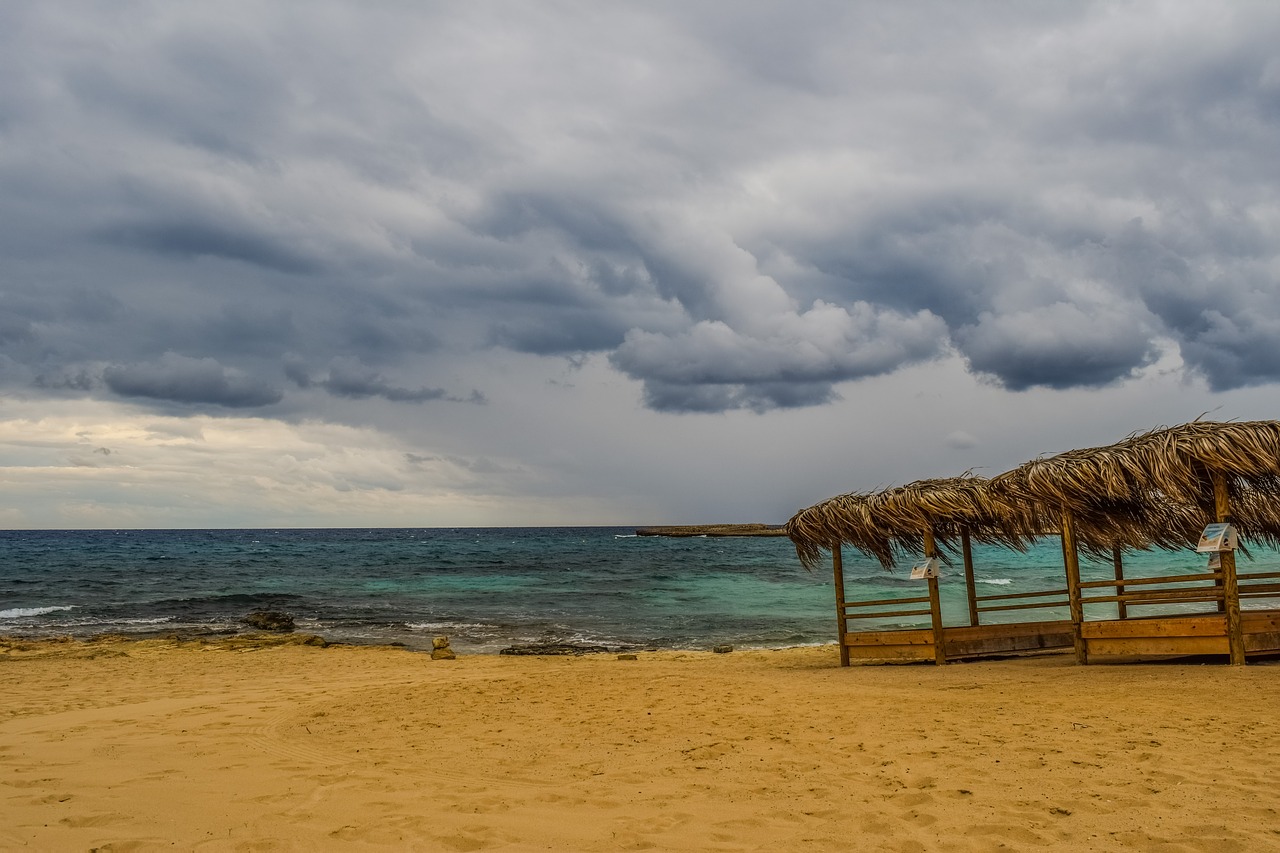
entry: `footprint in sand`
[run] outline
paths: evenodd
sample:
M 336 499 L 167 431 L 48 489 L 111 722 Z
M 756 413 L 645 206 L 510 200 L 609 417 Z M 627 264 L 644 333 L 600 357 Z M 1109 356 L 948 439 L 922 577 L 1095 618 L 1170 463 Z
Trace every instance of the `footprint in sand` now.
M 129 820 L 129 816 L 116 813 L 103 813 L 94 815 L 72 816 L 59 820 L 60 824 L 73 828 L 96 827 Z
M 733 752 L 734 748 L 731 744 L 724 742 L 718 742 L 681 751 L 687 759 L 696 760 L 707 760 L 722 757 Z

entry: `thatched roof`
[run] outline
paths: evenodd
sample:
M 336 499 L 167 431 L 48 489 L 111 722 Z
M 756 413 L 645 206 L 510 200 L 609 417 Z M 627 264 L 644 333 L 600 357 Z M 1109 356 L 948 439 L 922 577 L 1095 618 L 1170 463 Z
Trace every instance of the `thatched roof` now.
M 1193 546 L 1205 524 L 1214 518 L 1213 473 L 1221 473 L 1226 479 L 1237 530 L 1247 540 L 1280 548 L 1280 421 L 1225 423 L 1199 421 L 1135 434 L 1114 445 L 1072 451 L 1031 461 L 991 480 L 972 476 L 920 481 L 885 491 L 840 495 L 799 512 L 783 527 L 807 568 L 817 563 L 822 553 L 847 544 L 877 558 L 885 568 L 893 568 L 899 557 L 923 553 L 923 531 L 931 529 L 942 552 L 953 550 L 962 530 L 968 529 L 974 541 L 1023 550 L 1042 533 L 1057 529 L 1063 508 L 1071 512 L 1080 549 L 1096 556 L 1109 555 L 1113 548 L 1178 550 Z
M 902 555 L 919 556 L 923 551 L 924 530 L 931 530 L 941 551 L 953 550 L 962 532 L 967 530 L 974 541 L 1025 550 L 1042 524 L 1027 504 L 1011 503 L 989 488 L 988 479 L 967 475 L 953 478 L 923 480 L 874 493 L 854 493 L 838 496 L 796 513 L 784 527 L 804 565 L 811 567 L 819 561 L 821 554 L 847 544 L 877 558 L 886 569 L 891 569 Z
M 1237 528 L 1244 537 L 1270 545 L 1280 541 L 1280 421 L 1225 423 L 1198 421 L 1135 434 L 1113 445 L 1071 451 L 1031 461 L 992 480 L 992 487 L 1052 510 L 1069 509 L 1097 545 L 1100 532 L 1114 526 L 1118 545 L 1137 548 L 1145 538 L 1151 546 L 1177 549 L 1192 543 L 1205 523 L 1214 518 L 1214 473 L 1225 476 Z

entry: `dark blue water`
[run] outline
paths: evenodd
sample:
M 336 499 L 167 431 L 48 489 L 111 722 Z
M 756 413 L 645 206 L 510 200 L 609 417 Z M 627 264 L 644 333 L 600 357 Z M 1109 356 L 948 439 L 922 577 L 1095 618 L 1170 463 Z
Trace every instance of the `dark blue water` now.
M 280 609 L 293 615 L 300 629 L 344 642 L 400 642 L 416 648 L 429 647 L 431 636 L 447 633 L 458 650 L 492 652 L 511 645 L 545 642 L 588 643 L 609 646 L 699 649 L 726 642 L 745 647 L 777 647 L 834 641 L 833 589 L 828 569 L 805 572 L 786 538 L 635 538 L 633 528 L 456 529 L 125 531 L 0 531 L 0 633 L 28 636 L 231 632 L 245 630 L 241 618 L 255 609 Z M 994 549 L 974 549 L 979 594 L 1039 590 L 1063 586 L 1060 548 L 1055 539 L 1025 555 Z M 857 552 L 846 554 L 846 591 L 849 598 L 873 599 L 924 594 L 922 582 L 909 580 L 905 569 L 891 575 Z M 1128 558 L 1127 575 L 1203 571 L 1204 556 L 1191 554 L 1140 554 Z M 958 568 L 943 574 L 943 604 L 948 623 L 963 624 L 967 620 L 963 578 Z M 986 619 L 1065 618 L 1065 613 L 1043 610 Z M 1240 569 L 1280 566 L 1280 555 L 1268 552 Z M 1110 577 L 1110 564 L 1085 564 L 1085 577 Z

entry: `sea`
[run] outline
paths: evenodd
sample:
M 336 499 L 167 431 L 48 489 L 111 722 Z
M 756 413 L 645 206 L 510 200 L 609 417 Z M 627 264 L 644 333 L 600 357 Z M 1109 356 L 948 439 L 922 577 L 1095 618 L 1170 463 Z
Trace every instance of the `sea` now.
M 560 527 L 554 528 L 132 530 L 0 531 L 0 636 L 37 637 L 101 635 L 210 637 L 250 631 L 242 619 L 257 609 L 291 614 L 298 629 L 337 642 L 430 648 L 432 637 L 445 635 L 460 653 L 497 653 L 514 647 L 545 644 L 595 646 L 620 651 L 642 649 L 703 650 L 726 644 L 741 648 L 778 648 L 835 642 L 834 587 L 829 566 L 806 571 L 787 538 L 638 536 L 628 527 Z M 1052 538 L 1024 554 L 992 547 L 975 546 L 975 577 L 981 595 L 1063 588 L 1061 545 Z M 845 589 L 850 601 L 926 595 L 924 581 L 910 579 L 910 566 L 888 573 L 873 559 L 845 549 Z M 1205 571 L 1206 555 L 1187 553 L 1139 553 L 1126 557 L 1126 577 Z M 946 624 L 968 624 L 963 572 L 957 560 L 942 569 L 942 605 Z M 1067 617 L 1065 609 L 986 614 L 983 622 Z M 1280 553 L 1255 549 L 1239 570 L 1265 571 L 1280 568 Z M 860 623 L 867 627 L 925 626 L 927 618 L 899 617 Z M 1084 579 L 1112 577 L 1111 561 L 1083 561 Z M 1278 606 L 1273 599 L 1247 601 L 1244 607 Z

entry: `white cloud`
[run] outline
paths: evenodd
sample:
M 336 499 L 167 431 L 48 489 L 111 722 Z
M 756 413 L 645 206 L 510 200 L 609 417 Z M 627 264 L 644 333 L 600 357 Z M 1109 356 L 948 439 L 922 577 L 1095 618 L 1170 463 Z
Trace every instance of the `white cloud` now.
M 0 416 L 0 474 L 14 503 L 3 508 L 11 527 L 260 526 L 459 526 L 496 524 L 514 510 L 533 518 L 584 510 L 569 497 L 544 509 L 512 492 L 512 481 L 537 476 L 528 465 L 514 461 L 503 467 L 488 460 L 430 454 L 378 429 L 311 422 L 293 424 L 266 418 L 190 416 L 166 417 L 109 403 L 8 406 Z

